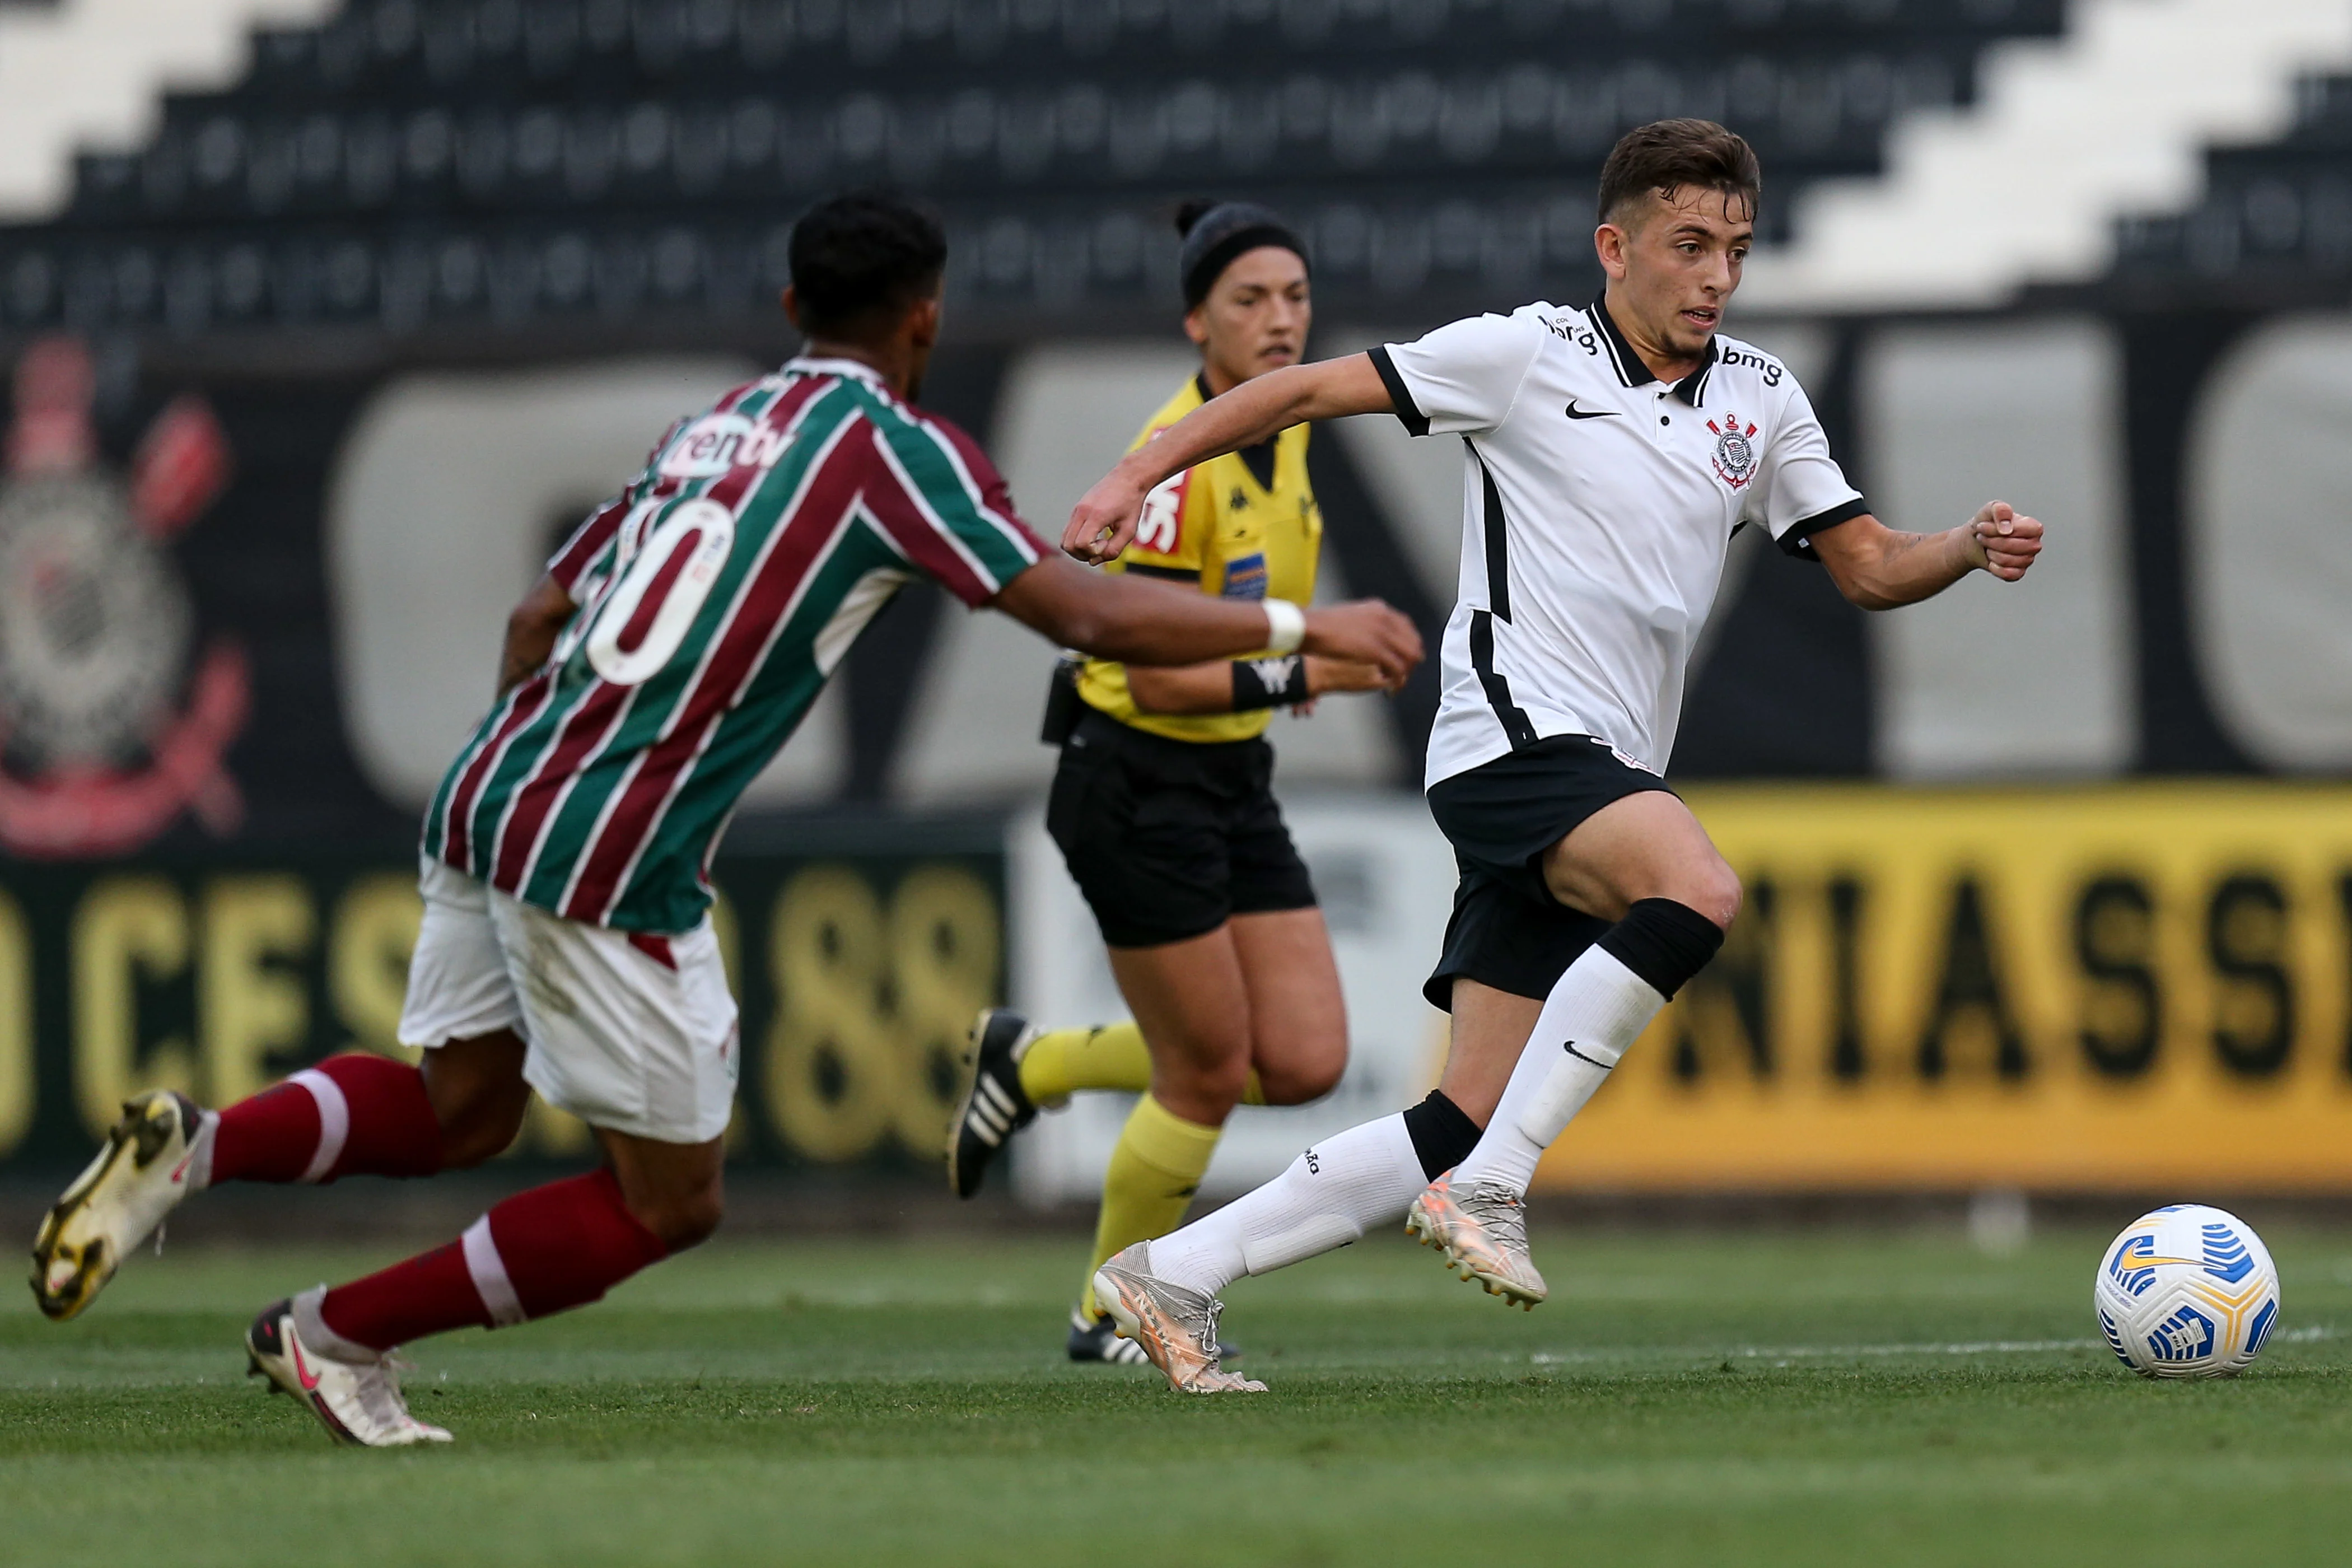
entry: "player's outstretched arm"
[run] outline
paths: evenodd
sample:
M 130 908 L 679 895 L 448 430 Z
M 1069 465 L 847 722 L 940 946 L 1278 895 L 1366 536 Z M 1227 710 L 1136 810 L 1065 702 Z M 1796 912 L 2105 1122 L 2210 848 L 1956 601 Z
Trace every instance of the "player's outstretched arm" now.
M 498 692 L 501 696 L 541 668 L 551 654 L 559 637 L 578 608 L 552 575 L 542 575 L 510 614 L 503 647 Z
M 1274 618 L 1260 601 L 1223 599 L 1127 574 L 1089 572 L 1059 556 L 1048 556 L 1015 577 L 992 602 L 994 605 L 1061 646 L 1135 665 L 1180 665 L 1239 656 L 1268 647 L 1274 640 Z M 1400 686 L 1423 656 L 1422 640 L 1407 617 L 1378 600 L 1305 610 L 1305 634 L 1298 647 L 1307 653 L 1378 667 L 1388 689 Z
M 1249 661 L 1219 660 L 1178 667 L 1158 667 L 1129 664 L 1127 668 L 1129 693 L 1139 710 L 1159 714 L 1194 715 L 1234 712 L 1248 708 L 1290 705 L 1302 714 L 1311 710 L 1316 699 L 1333 692 L 1387 691 L 1392 689 L 1383 673 L 1372 665 L 1310 655 L 1298 662 L 1297 689 L 1276 697 L 1267 697 L 1259 675 L 1258 700 L 1244 701 L 1243 696 Z
M 1117 557 L 1133 539 L 1145 497 L 1162 481 L 1204 460 L 1263 442 L 1298 424 L 1361 414 L 1393 411 L 1394 402 L 1368 353 L 1290 366 L 1253 378 L 1210 400 L 1129 455 L 1079 500 L 1061 541 L 1064 550 L 1078 560 L 1097 563 Z
M 1811 543 L 1844 597 L 1866 610 L 1883 610 L 1916 603 L 1936 595 L 1972 571 L 1984 570 L 2005 583 L 2019 581 L 2043 548 L 2044 524 L 2002 501 L 1988 502 L 1967 524 L 1925 536 L 1892 531 L 1866 513 L 1812 536 Z

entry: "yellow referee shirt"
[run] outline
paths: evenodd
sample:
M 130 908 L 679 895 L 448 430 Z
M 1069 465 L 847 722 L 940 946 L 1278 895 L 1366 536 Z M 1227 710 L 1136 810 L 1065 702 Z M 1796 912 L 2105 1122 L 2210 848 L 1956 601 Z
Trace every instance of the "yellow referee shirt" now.
M 1249 599 L 1281 598 L 1305 605 L 1313 597 L 1322 525 L 1307 471 L 1307 425 L 1285 430 L 1265 447 L 1209 459 L 1164 483 L 1149 497 L 1136 540 L 1108 568 L 1188 583 L 1211 595 Z M 1200 742 L 1239 741 L 1261 736 L 1270 721 L 1271 710 L 1182 716 L 1138 710 L 1129 691 L 1124 665 L 1093 658 L 1081 671 L 1078 692 L 1087 704 L 1138 730 L 1174 739 Z M 1147 422 L 1129 451 L 1144 445 L 1208 399 L 1204 378 L 1197 374 Z

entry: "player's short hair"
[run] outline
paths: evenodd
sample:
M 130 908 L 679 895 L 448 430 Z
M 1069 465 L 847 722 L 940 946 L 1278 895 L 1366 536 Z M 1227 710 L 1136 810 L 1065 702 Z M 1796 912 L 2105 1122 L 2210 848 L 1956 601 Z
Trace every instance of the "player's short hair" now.
M 789 266 L 803 329 L 813 335 L 850 336 L 887 325 L 913 303 L 933 293 L 942 276 L 948 251 L 944 230 L 935 215 L 907 198 L 879 191 L 859 191 L 830 197 L 806 211 L 794 225 L 789 240 Z
M 1204 300 L 1226 268 L 1247 251 L 1270 245 L 1293 251 L 1305 265 L 1308 260 L 1306 247 L 1296 232 L 1276 212 L 1255 204 L 1192 199 L 1181 204 L 1174 219 L 1181 240 L 1177 271 L 1188 312 Z
M 1752 213 L 1760 194 L 1760 167 L 1754 151 L 1743 138 L 1711 121 L 1685 118 L 1658 121 L 1629 131 L 1615 144 L 1602 166 L 1597 208 L 1600 221 L 1625 226 L 1644 196 L 1665 194 L 1678 187 L 1696 186 L 1745 198 Z

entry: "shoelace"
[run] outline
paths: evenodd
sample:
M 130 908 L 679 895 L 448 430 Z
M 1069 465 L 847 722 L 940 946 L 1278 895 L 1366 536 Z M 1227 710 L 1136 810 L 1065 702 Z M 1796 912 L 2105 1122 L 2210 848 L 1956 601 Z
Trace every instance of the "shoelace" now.
M 360 1398 L 373 1418 L 390 1426 L 414 1420 L 406 1409 L 400 1377 L 401 1372 L 416 1370 L 415 1364 L 388 1352 L 370 1368 L 360 1368 Z
M 1528 1250 L 1525 1204 L 1515 1194 L 1505 1189 L 1481 1184 L 1464 1195 L 1460 1204 L 1464 1211 L 1477 1220 L 1495 1240 L 1524 1253 Z
M 1207 1298 L 1205 1308 L 1199 1311 L 1195 1321 L 1188 1321 L 1185 1326 L 1193 1331 L 1205 1357 L 1205 1369 L 1213 1372 L 1221 1371 L 1221 1354 L 1222 1343 L 1219 1332 L 1219 1321 L 1225 1305 L 1220 1299 Z

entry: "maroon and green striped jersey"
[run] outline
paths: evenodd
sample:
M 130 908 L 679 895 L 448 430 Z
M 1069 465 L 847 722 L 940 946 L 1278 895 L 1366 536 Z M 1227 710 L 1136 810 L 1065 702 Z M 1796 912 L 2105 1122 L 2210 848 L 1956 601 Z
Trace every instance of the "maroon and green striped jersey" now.
M 708 861 L 742 792 L 791 735 L 865 626 L 918 573 L 938 579 L 969 605 L 984 604 L 1047 548 L 1016 516 L 1003 479 L 971 439 L 948 422 L 908 406 L 856 363 L 803 358 L 734 391 L 666 435 L 635 480 L 585 521 L 552 559 L 549 571 L 579 607 L 543 667 L 501 697 L 456 757 L 427 811 L 424 851 L 531 904 L 584 921 L 655 933 L 691 930 L 709 904 Z

